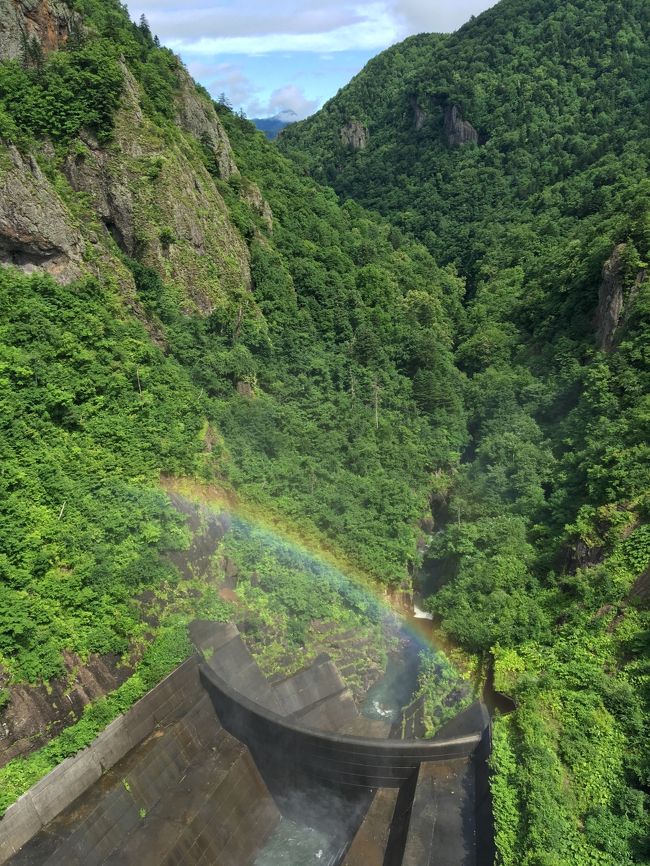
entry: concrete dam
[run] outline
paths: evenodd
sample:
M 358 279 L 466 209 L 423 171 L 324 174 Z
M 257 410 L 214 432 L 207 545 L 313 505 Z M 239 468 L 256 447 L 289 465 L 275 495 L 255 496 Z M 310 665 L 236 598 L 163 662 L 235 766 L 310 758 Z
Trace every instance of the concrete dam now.
M 0 864 L 63 866 L 182 866 L 262 866 L 282 862 L 287 828 L 304 825 L 322 841 L 304 861 L 343 866 L 485 866 L 493 862 L 487 760 L 490 748 L 489 714 L 478 701 L 444 726 L 431 740 L 391 738 L 391 723 L 363 718 L 333 662 L 325 654 L 292 676 L 267 681 L 235 625 L 198 621 L 189 626 L 196 654 L 109 726 L 89 747 L 60 765 L 11 806 L 0 823 Z

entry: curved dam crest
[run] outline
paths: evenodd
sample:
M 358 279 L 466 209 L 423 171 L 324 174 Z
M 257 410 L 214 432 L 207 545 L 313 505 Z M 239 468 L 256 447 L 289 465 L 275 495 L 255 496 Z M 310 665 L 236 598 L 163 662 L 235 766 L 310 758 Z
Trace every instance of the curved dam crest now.
M 253 753 L 262 748 L 267 754 L 260 759 L 262 763 L 274 766 L 290 780 L 302 775 L 328 783 L 368 788 L 400 787 L 422 763 L 470 757 L 480 745 L 489 726 L 489 717 L 484 705 L 476 703 L 447 725 L 431 740 L 400 740 L 359 737 L 322 731 L 281 716 L 255 702 L 233 688 L 206 664 L 201 664 L 199 669 L 201 679 L 214 704 L 217 715 L 226 729 L 247 744 Z

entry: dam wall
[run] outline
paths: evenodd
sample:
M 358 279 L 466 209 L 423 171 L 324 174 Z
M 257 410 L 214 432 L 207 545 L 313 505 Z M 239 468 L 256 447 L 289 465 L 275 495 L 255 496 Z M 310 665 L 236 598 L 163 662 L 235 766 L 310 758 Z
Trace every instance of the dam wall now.
M 482 842 L 490 807 L 485 757 L 489 752 L 489 717 L 485 706 L 477 702 L 450 721 L 430 740 L 387 739 L 391 724 L 362 718 L 334 663 L 322 654 L 308 667 L 281 679 L 266 680 L 234 625 L 195 620 L 189 630 L 198 652 L 105 729 L 88 748 L 58 766 L 8 809 L 0 824 L 0 864 L 23 866 L 251 866 L 267 841 L 281 839 L 285 820 L 316 829 L 329 844 L 331 862 L 370 866 L 419 866 L 435 855 L 444 866 L 490 866 L 489 847 Z

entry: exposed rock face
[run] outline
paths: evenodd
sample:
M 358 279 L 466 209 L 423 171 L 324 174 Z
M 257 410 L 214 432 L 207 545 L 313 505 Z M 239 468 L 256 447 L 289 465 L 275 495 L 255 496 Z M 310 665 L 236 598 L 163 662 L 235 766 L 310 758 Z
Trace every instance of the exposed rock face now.
M 588 568 L 601 563 L 605 556 L 605 548 L 601 545 L 596 545 L 590 546 L 580 539 L 579 539 L 568 553 L 568 569 L 573 572 L 579 569 Z
M 596 316 L 596 340 L 600 349 L 606 351 L 611 350 L 614 339 L 614 335 L 622 313 L 624 304 L 623 283 L 623 254 L 625 250 L 625 244 L 619 244 L 615 248 L 611 256 L 604 264 L 602 274 L 602 280 L 599 290 L 599 301 Z
M 180 88 L 176 103 L 177 114 L 176 119 L 179 126 L 186 131 L 192 134 L 211 148 L 213 152 L 218 165 L 221 178 L 226 180 L 238 171 L 228 138 L 220 122 L 213 104 L 197 90 L 189 75 L 182 69 L 180 75 Z
M 139 88 L 129 71 L 124 67 L 124 99 L 116 119 L 113 145 L 103 149 L 87 133 L 83 139 L 86 149 L 68 157 L 63 170 L 73 190 L 89 194 L 94 211 L 120 248 L 131 256 L 139 258 L 159 272 L 163 278 L 176 284 L 188 301 L 187 307 L 208 315 L 219 297 L 236 287 L 247 288 L 251 283 L 247 248 L 244 241 L 231 223 L 226 206 L 205 167 L 196 160 L 187 142 L 170 145 L 158 132 L 141 110 Z M 213 117 L 192 88 L 188 77 L 178 98 L 178 111 L 183 117 L 184 128 L 192 134 L 202 135 L 211 129 L 216 143 L 220 143 L 225 175 L 236 169 L 230 155 L 230 145 L 215 113 Z
M 641 603 L 647 604 L 650 600 L 650 568 L 647 568 L 644 572 L 635 582 L 630 591 L 629 595 L 630 599 L 634 599 Z
M 126 177 L 110 172 L 110 156 L 88 137 L 85 142 L 88 148 L 87 154 L 69 155 L 64 165 L 64 172 L 73 190 L 89 193 L 92 198 L 93 206 L 105 227 L 121 249 L 129 255 L 133 255 L 135 250 L 135 236 L 133 212 L 133 200 Z
M 595 318 L 596 340 L 598 347 L 604 351 L 612 351 L 617 329 L 623 318 L 626 301 L 631 299 L 647 276 L 647 272 L 643 270 L 638 273 L 633 287 L 628 293 L 630 297 L 626 299 L 624 287 L 623 258 L 626 247 L 624 242 L 615 247 L 610 257 L 604 264 L 602 274 L 602 281 L 599 290 L 599 301 Z
M 410 100 L 410 105 L 413 115 L 414 124 L 416 131 L 420 131 L 424 125 L 428 117 L 426 112 L 419 103 L 417 97 L 413 96 Z
M 34 39 L 41 45 L 45 53 L 55 50 L 65 44 L 74 27 L 79 25 L 79 18 L 62 0 L 0 0 L 0 61 L 19 59 L 23 57 L 25 42 Z
M 74 155 L 69 155 L 64 163 L 63 170 L 70 185 L 76 192 L 84 192 L 90 195 L 93 208 L 108 232 L 123 251 L 132 256 L 136 251 L 136 235 L 132 187 L 133 175 L 126 168 L 126 157 L 137 158 L 143 156 L 136 132 L 142 128 L 144 120 L 140 105 L 138 87 L 127 67 L 123 65 L 124 83 L 123 113 L 128 114 L 132 135 L 120 136 L 118 146 L 124 164 L 118 169 L 112 152 L 101 147 L 95 139 L 87 133 L 83 135 L 83 143 L 86 147 L 85 152 L 80 150 Z
M 273 227 L 273 214 L 270 205 L 263 196 L 257 184 L 253 183 L 249 183 L 243 194 L 245 198 L 262 218 L 269 230 L 272 231 Z
M 451 147 L 459 146 L 470 143 L 478 144 L 479 137 L 476 129 L 467 121 L 463 119 L 459 106 L 454 103 L 445 106 L 444 112 L 444 133 L 447 144 Z
M 365 149 L 368 145 L 369 137 L 368 129 L 358 121 L 353 120 L 348 122 L 341 128 L 340 132 L 341 140 L 344 146 L 356 151 Z
M 11 146 L 6 150 L 5 165 L 0 165 L 0 263 L 13 265 L 28 273 L 38 270 L 44 270 L 63 282 L 68 282 L 80 276 L 83 247 L 83 240 L 79 231 L 72 223 L 61 200 L 32 156 L 22 156 L 15 147 Z
M 47 686 L 14 685 L 10 687 L 11 701 L 0 717 L 0 767 L 19 755 L 28 755 L 81 716 L 84 708 L 88 703 L 112 691 L 130 675 L 131 671 L 128 667 L 118 667 L 119 656 L 91 656 L 85 665 L 74 653 L 64 653 L 66 675 L 52 680 Z
M 46 141 L 42 147 L 52 172 L 62 172 L 73 191 L 82 194 L 70 209 L 67 194 L 60 196 L 32 156 L 25 157 L 12 147 L 0 147 L 0 264 L 14 265 L 25 271 L 44 270 L 65 283 L 89 273 L 116 273 L 125 296 L 133 302 L 134 287 L 130 272 L 118 259 L 113 241 L 130 256 L 157 270 L 166 282 L 176 287 L 188 312 L 208 314 L 232 294 L 251 288 L 248 246 L 231 221 L 229 210 L 189 136 L 195 136 L 212 149 L 222 179 L 238 173 L 227 136 L 211 101 L 195 87 L 189 75 L 179 64 L 175 104 L 178 123 L 184 134 L 171 141 L 142 110 L 140 87 L 125 64 L 122 106 L 116 115 L 111 144 L 101 144 L 86 130 L 61 164 Z M 0 0 L 0 46 L 4 57 L 23 55 L 24 33 L 33 34 L 48 51 L 64 43 L 77 20 L 61 0 Z M 249 199 L 271 229 L 273 215 L 258 189 L 250 188 Z
M 253 397 L 254 395 L 253 387 L 250 383 L 243 381 L 237 381 L 236 386 L 236 390 L 239 395 L 245 397 Z

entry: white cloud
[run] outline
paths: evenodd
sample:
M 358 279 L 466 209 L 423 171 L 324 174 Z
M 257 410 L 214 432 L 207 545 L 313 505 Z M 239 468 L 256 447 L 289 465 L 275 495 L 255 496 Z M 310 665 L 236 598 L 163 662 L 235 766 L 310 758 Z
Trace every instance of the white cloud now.
M 166 42 L 171 39 L 180 42 L 197 40 L 204 36 L 227 39 L 251 38 L 255 39 L 280 34 L 312 34 L 325 33 L 362 22 L 368 16 L 363 6 L 357 7 L 353 0 L 332 0 L 320 3 L 314 8 L 303 3 L 289 2 L 268 2 L 262 5 L 256 0 L 229 1 L 216 4 L 207 0 L 191 0 L 184 4 L 177 0 L 165 0 L 161 3 L 153 0 L 143 0 L 138 7 L 132 6 L 134 18 L 139 17 L 139 8 L 145 13 L 152 29 Z
M 397 17 L 401 23 L 405 35 L 423 32 L 451 32 L 457 29 L 473 15 L 476 15 L 495 4 L 496 0 L 445 0 L 394 0 L 391 4 Z
M 307 116 L 315 110 L 318 104 L 317 100 L 311 100 L 306 97 L 303 89 L 293 84 L 289 84 L 277 89 L 271 95 L 268 106 L 268 113 L 272 115 L 285 111 L 292 111 L 300 118 Z
M 223 91 L 234 105 L 248 104 L 252 100 L 256 98 L 257 88 L 237 65 L 230 63 L 216 63 L 212 64 L 200 63 L 189 63 L 188 68 L 192 76 L 205 82 L 208 90 L 216 100 Z
M 244 106 L 248 115 L 252 117 L 264 117 L 273 116 L 284 111 L 294 112 L 300 120 L 314 112 L 318 106 L 318 100 L 307 98 L 303 88 L 293 84 L 288 84 L 273 90 L 267 99 L 262 96 L 260 87 L 256 86 L 238 65 L 233 63 L 205 63 L 201 61 L 188 63 L 188 70 L 192 76 L 203 81 L 214 99 L 218 99 L 223 92 L 235 107 Z
M 333 53 L 346 50 L 378 50 L 399 38 L 399 23 L 384 2 L 363 4 L 353 8 L 346 4 L 344 9 L 330 11 L 328 15 L 310 16 L 303 15 L 293 19 L 283 14 L 275 16 L 273 20 L 266 14 L 257 26 L 247 20 L 248 33 L 243 33 L 241 27 L 226 28 L 205 26 L 175 27 L 165 41 L 171 48 L 180 52 L 190 49 L 192 53 L 206 56 L 218 53 L 255 55 L 283 52 Z M 152 29 L 156 30 L 155 22 L 151 22 Z
M 143 12 L 147 15 L 151 28 L 166 44 L 178 50 L 188 49 L 202 54 L 223 53 L 263 54 L 284 51 L 307 51 L 327 54 L 345 50 L 378 50 L 410 34 L 425 31 L 450 32 L 474 15 L 493 5 L 494 0 L 376 0 L 367 3 L 356 0 L 322 0 L 315 6 L 293 0 L 268 0 L 263 4 L 256 0 L 223 0 L 216 4 L 211 0 L 190 0 L 183 4 L 178 0 L 142 0 L 131 8 L 135 19 Z

